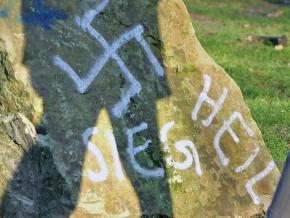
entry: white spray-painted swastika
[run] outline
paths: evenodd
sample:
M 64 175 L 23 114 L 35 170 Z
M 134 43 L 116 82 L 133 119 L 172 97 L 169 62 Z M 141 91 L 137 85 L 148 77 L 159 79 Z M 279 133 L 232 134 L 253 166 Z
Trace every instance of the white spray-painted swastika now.
M 122 96 L 120 101 L 119 101 L 113 106 L 112 111 L 113 115 L 119 118 L 122 117 L 127 108 L 131 98 L 139 94 L 142 88 L 141 85 L 132 74 L 125 64 L 121 58 L 117 53 L 119 49 L 131 40 L 135 39 L 139 44 L 145 52 L 149 60 L 153 66 L 157 75 L 162 77 L 164 74 L 164 70 L 153 53 L 150 47 L 142 35 L 144 31 L 143 25 L 137 25 L 132 29 L 124 33 L 116 40 L 111 44 L 95 29 L 93 28 L 91 24 L 97 15 L 105 9 L 109 2 L 109 0 L 103 0 L 95 9 L 87 11 L 82 18 L 78 17 L 77 16 L 76 21 L 77 25 L 81 27 L 84 32 L 87 32 L 96 39 L 97 42 L 103 47 L 104 51 L 103 55 L 100 56 L 84 78 L 80 78 L 76 72 L 72 68 L 69 64 L 62 60 L 62 58 L 58 56 L 54 56 L 54 64 L 64 71 L 73 81 L 75 83 L 77 90 L 81 93 L 85 93 L 94 81 L 101 71 L 107 62 L 112 58 L 117 64 L 125 77 L 129 82 L 130 86 Z

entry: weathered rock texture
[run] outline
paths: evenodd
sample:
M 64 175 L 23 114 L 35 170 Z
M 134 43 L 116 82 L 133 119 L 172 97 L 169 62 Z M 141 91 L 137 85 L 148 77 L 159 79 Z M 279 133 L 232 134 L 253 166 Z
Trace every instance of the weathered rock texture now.
M 279 177 L 279 173 L 264 143 L 260 132 L 255 123 L 236 83 L 209 57 L 200 44 L 193 29 L 186 8 L 181 0 L 143 0 L 63 1 L 49 0 L 44 8 L 30 1 L 17 1 L 7 17 L 0 19 L 0 33 L 2 51 L 0 55 L 0 117 L 2 121 L 0 126 L 1 192 L 3 196 L 1 210 L 4 217 L 136 217 L 144 216 L 181 217 L 250 217 L 267 209 Z M 19 18 L 34 15 L 34 18 L 21 23 Z M 84 79 L 88 73 L 94 76 Z M 45 11 L 47 6 L 51 7 L 51 11 Z

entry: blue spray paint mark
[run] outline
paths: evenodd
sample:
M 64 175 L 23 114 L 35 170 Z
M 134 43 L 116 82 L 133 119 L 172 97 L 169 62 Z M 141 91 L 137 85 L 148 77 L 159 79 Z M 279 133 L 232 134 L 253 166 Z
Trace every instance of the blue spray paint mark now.
M 50 30 L 52 26 L 52 23 L 56 20 L 64 20 L 68 18 L 68 15 L 65 13 L 61 11 L 53 10 L 52 8 L 48 8 L 44 6 L 43 0 L 33 0 L 33 6 L 35 9 L 34 11 L 29 13 L 30 14 L 24 14 L 22 17 L 22 19 L 23 23 L 30 24 L 37 24 L 41 26 L 46 30 Z
M 8 5 L 2 9 L 0 11 L 0 18 L 7 18 L 9 16 L 9 12 L 13 7 L 13 0 L 9 0 L 8 3 Z
M 6 8 L 0 11 L 0 17 L 3 18 L 7 18 L 8 16 L 8 10 Z

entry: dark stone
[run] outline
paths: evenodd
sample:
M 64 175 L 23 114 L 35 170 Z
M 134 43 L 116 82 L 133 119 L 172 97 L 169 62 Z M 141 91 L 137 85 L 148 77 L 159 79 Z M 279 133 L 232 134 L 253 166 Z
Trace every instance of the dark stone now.
M 259 35 L 258 40 L 262 41 L 266 44 L 275 46 L 280 45 L 285 46 L 283 47 L 287 46 L 287 43 L 288 39 L 286 35 L 281 35 L 283 36 L 277 36 L 279 37 L 273 36 L 260 36 Z

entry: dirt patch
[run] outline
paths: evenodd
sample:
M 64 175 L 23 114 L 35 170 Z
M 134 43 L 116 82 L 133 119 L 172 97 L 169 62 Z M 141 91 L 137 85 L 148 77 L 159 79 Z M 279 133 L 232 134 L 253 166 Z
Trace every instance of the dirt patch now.
M 209 17 L 195 13 L 190 13 L 191 18 L 194 20 L 198 21 L 207 22 L 212 21 Z
M 210 27 L 211 30 L 213 25 L 214 26 L 220 25 L 223 23 L 219 21 L 215 19 L 215 20 L 207 16 L 202 15 L 197 13 L 190 13 L 191 20 L 194 22 L 199 23 L 206 24 L 207 27 Z

